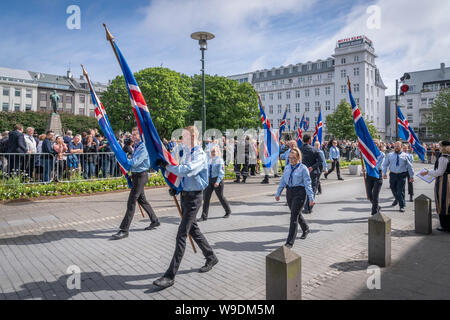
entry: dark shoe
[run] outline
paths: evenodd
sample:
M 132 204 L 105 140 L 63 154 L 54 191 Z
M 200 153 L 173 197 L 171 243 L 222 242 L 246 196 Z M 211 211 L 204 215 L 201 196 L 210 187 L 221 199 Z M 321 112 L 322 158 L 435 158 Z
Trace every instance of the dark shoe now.
M 224 215 L 223 218 L 229 218 L 231 214 L 232 213 L 228 213 Z
M 399 210 L 401 212 L 405 212 L 405 208 L 404 207 L 400 207 Z
M 278 174 L 274 174 L 274 178 L 278 178 L 280 176 Z
M 205 221 L 208 219 L 206 218 L 202 215 L 198 220 L 197 218 L 197 222 L 200 222 Z
M 395 199 L 394 202 L 393 201 L 392 206 L 396 206 L 398 203 L 397 199 L 396 201 Z
M 287 201 L 284 205 L 284 206 L 288 206 L 288 205 Z
M 174 279 L 172 279 L 165 277 L 161 277 L 153 282 L 153 284 L 162 288 L 167 288 L 173 285 L 174 283 Z
M 324 175 L 325 179 L 327 179 L 328 173 L 325 173 Z
M 246 183 L 246 178 L 244 178 L 241 183 Z
M 306 239 L 307 235 L 311 232 L 310 231 L 308 228 L 307 230 L 303 232 L 302 237 L 301 235 L 300 239 Z
M 291 244 L 286 243 L 285 246 L 290 249 L 294 246 Z
M 123 239 L 124 238 L 128 237 L 128 232 L 126 231 L 120 230 L 119 232 L 113 235 L 112 234 L 112 239 L 115 240 Z
M 345 180 L 343 178 L 339 177 L 338 176 L 338 180 Z
M 322 193 L 323 192 L 319 191 L 318 190 L 317 195 L 321 195 Z
M 236 179 L 237 180 L 232 181 L 235 183 L 240 183 L 240 177 L 239 175 Z
M 410 200 L 408 201 L 413 202 L 413 195 L 410 195 Z
M 159 221 L 151 223 L 148 227 L 145 228 L 145 230 L 150 230 L 154 229 L 159 226 L 160 226 L 160 222 Z
M 262 184 L 268 184 L 269 182 L 268 176 L 265 176 L 264 180 L 260 183 Z
M 205 265 L 199 269 L 199 272 L 204 273 L 210 271 L 214 265 L 215 265 L 219 262 L 217 258 L 215 258 L 211 261 L 207 261 Z
M 309 214 L 312 212 L 310 211 L 305 209 L 301 212 L 304 214 Z

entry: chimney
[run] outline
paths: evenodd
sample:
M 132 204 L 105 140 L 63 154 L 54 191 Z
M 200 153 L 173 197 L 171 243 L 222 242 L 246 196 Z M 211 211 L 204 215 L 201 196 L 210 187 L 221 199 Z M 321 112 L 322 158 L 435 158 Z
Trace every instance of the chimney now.
M 70 70 L 70 68 L 67 72 L 67 78 L 72 79 L 72 74 Z
M 440 69 L 443 76 L 445 73 L 445 63 L 442 62 L 440 65 Z

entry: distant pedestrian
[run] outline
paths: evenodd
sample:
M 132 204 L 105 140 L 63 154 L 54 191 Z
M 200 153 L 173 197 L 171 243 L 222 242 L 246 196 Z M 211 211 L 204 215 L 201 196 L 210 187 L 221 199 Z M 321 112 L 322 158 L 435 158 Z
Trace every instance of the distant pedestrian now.
M 333 139 L 332 144 L 332 145 L 329 151 L 329 159 L 331 162 L 331 167 L 324 175 L 324 176 L 327 180 L 327 176 L 336 168 L 336 172 L 337 174 L 338 180 L 343 180 L 345 179 L 341 178 L 340 171 L 340 152 L 338 147 L 337 146 L 337 141 Z

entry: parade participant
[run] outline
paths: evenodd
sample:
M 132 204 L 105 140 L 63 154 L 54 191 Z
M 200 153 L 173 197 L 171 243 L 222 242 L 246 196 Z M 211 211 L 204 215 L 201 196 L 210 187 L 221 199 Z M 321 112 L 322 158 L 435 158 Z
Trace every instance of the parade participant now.
M 436 212 L 438 213 L 441 227 L 437 228 L 438 231 L 446 232 L 450 232 L 450 141 L 441 141 L 439 144 L 440 154 L 434 166 L 434 170 L 425 171 L 420 174 L 424 176 L 427 174 L 436 177 L 435 186 L 435 194 Z
M 249 136 L 247 136 L 243 142 L 239 141 L 239 143 L 235 138 L 234 153 L 234 171 L 236 175 L 236 180 L 233 181 L 236 183 L 246 183 L 246 180 L 249 174 L 249 161 L 250 149 Z M 244 148 L 244 152 L 243 157 L 239 153 L 240 150 L 239 145 Z M 242 175 L 242 182 L 239 180 Z
M 289 157 L 289 162 L 286 166 L 277 191 L 275 199 L 276 201 L 280 201 L 280 196 L 284 188 L 287 187 L 287 191 L 286 196 L 289 208 L 291 210 L 289 234 L 285 244 L 288 248 L 292 248 L 297 235 L 298 225 L 299 223 L 303 233 L 300 239 L 305 239 L 310 231 L 310 230 L 304 218 L 301 213 L 304 204 L 309 198 L 309 205 L 311 208 L 314 204 L 314 193 L 311 184 L 311 180 L 308 168 L 303 164 L 301 163 L 302 157 L 299 149 L 295 147 L 291 150 Z
M 390 187 L 395 199 L 391 206 L 399 205 L 400 209 L 398 210 L 401 212 L 405 212 L 405 182 L 408 170 L 410 177 L 414 177 L 413 168 L 408 156 L 402 152 L 402 143 L 398 140 L 394 145 L 394 152 L 388 154 L 383 164 L 383 178 L 387 180 L 387 169 L 389 166 L 390 174 Z M 414 178 L 409 178 L 410 182 L 414 182 Z
M 340 175 L 340 152 L 338 147 L 337 146 L 337 141 L 333 139 L 332 144 L 332 145 L 329 151 L 329 159 L 332 163 L 331 169 L 327 170 L 329 171 L 324 174 L 324 176 L 327 180 L 327 176 L 336 168 L 336 172 L 337 174 L 338 180 L 344 180 Z
M 148 153 L 144 143 L 141 140 L 138 128 L 133 128 L 131 138 L 135 145 L 134 151 L 131 159 L 127 159 L 130 166 L 132 186 L 128 199 L 126 213 L 120 226 L 120 230 L 112 236 L 113 241 L 128 237 L 130 227 L 135 211 L 137 201 L 140 204 L 142 208 L 148 215 L 152 223 L 144 230 L 151 230 L 161 225 L 150 204 L 146 199 L 144 188 L 148 180 L 148 172 L 150 168 L 150 163 Z
M 320 171 L 317 178 L 317 194 L 321 194 L 322 193 L 321 182 L 320 184 L 320 179 L 322 172 L 327 170 L 327 164 L 325 158 L 324 152 L 321 150 L 319 141 L 317 141 L 314 144 L 314 148 L 319 152 L 322 162 L 322 164 L 319 168 Z
M 291 140 L 286 143 L 288 147 L 288 149 L 279 157 L 283 160 L 285 160 L 285 167 L 288 164 L 289 160 L 289 155 L 291 150 L 295 147 L 297 147 L 297 144 L 295 140 Z
M 171 263 L 164 276 L 154 281 L 154 285 L 164 288 L 171 287 L 174 283 L 174 279 L 179 267 L 185 251 L 187 234 L 191 235 L 194 240 L 200 248 L 206 259 L 205 265 L 200 268 L 199 272 L 207 272 L 211 270 L 214 265 L 218 263 L 218 259 L 197 225 L 196 216 L 202 203 L 202 193 L 208 184 L 208 165 L 206 161 L 206 155 L 198 141 L 198 129 L 194 126 L 189 126 L 183 132 L 183 143 L 191 148 L 190 153 L 183 158 L 183 162 L 179 166 L 168 165 L 162 160 L 156 164 L 159 166 L 164 166 L 166 170 L 175 174 L 182 179 L 183 190 L 181 193 L 181 199 L 182 219 L 177 233 L 175 251 Z M 169 193 L 175 196 L 175 190 L 170 189 Z
M 314 149 L 311 145 L 312 140 L 310 134 L 304 134 L 303 139 L 303 144 L 300 150 L 302 154 L 302 162 L 308 169 L 310 174 L 311 182 L 311 186 L 313 190 L 313 194 L 315 194 L 317 190 L 317 178 L 320 172 L 320 168 L 322 160 L 321 159 L 318 151 Z M 308 214 L 312 213 L 312 206 L 309 205 L 312 201 L 310 197 L 309 200 L 305 202 L 305 207 L 302 213 Z
M 385 158 L 384 149 L 383 145 L 380 144 L 379 140 L 374 139 L 374 143 L 381 152 L 376 161 L 376 169 L 379 173 L 379 177 L 372 176 L 368 173 L 366 180 L 366 186 L 369 199 L 372 203 L 372 207 L 371 214 L 374 215 L 380 212 L 381 207 L 379 205 L 379 194 L 383 183 L 382 174 L 382 169 Z M 366 172 L 363 168 L 364 175 Z
M 206 221 L 208 217 L 209 206 L 212 193 L 215 192 L 220 202 L 225 210 L 225 216 L 222 218 L 229 218 L 231 211 L 230 207 L 228 203 L 223 194 L 224 184 L 223 179 L 225 175 L 225 168 L 224 163 L 219 151 L 219 147 L 215 146 L 211 151 L 211 158 L 209 162 L 208 168 L 209 178 L 209 183 L 204 192 L 204 199 L 202 212 L 202 216 L 196 221 Z
M 408 171 L 407 174 L 408 192 L 408 193 L 410 197 L 410 202 L 413 202 L 414 189 L 413 188 L 413 183 L 408 180 L 412 177 L 408 174 L 410 173 Z M 414 163 L 414 158 L 413 154 L 409 152 L 411 150 L 408 144 L 406 143 L 404 144 L 403 145 L 403 151 L 408 157 L 412 165 L 413 161 Z

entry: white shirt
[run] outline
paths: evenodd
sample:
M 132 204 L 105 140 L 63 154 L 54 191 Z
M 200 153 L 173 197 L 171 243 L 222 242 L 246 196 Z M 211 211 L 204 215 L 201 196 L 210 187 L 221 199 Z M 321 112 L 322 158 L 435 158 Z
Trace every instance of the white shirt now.
M 438 177 L 443 175 L 445 173 L 448 163 L 449 159 L 448 158 L 448 154 L 447 156 L 443 155 L 442 154 L 438 161 L 438 168 L 435 170 L 430 170 L 429 169 L 428 174 L 434 177 Z
M 37 152 L 37 148 L 35 139 L 31 136 L 27 134 L 24 135 L 24 136 L 28 151 L 28 152 L 35 153 Z

